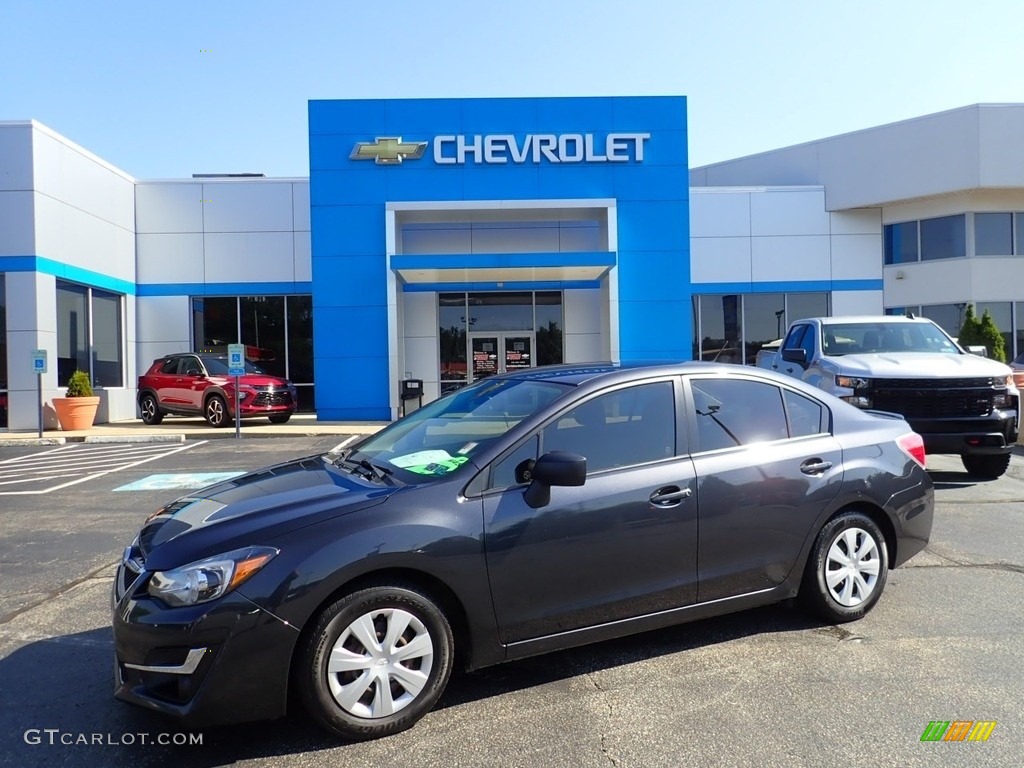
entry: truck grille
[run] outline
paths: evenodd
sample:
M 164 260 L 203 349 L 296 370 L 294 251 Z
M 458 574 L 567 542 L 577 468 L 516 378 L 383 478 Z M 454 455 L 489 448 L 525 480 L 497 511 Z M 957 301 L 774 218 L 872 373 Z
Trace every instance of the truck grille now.
M 994 396 L 1005 392 L 1005 382 L 999 378 L 984 377 L 979 378 L 931 379 L 875 379 L 870 394 L 874 408 L 898 413 L 907 418 L 941 418 L 983 416 L 991 414 L 994 408 Z

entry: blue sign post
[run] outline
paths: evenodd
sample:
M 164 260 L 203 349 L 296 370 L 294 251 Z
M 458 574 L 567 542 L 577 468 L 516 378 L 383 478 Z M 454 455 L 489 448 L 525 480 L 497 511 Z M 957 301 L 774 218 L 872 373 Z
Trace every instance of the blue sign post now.
M 47 371 L 47 352 L 44 348 L 43 350 L 34 350 L 32 354 L 32 365 L 33 371 L 37 376 L 37 393 L 38 415 L 38 436 L 41 440 L 43 436 L 43 411 L 42 388 L 42 377 Z
M 234 405 L 236 434 L 236 439 L 240 437 L 240 377 L 245 374 L 245 345 L 241 344 L 228 344 L 228 359 L 229 375 L 234 377 L 234 387 L 235 401 Z

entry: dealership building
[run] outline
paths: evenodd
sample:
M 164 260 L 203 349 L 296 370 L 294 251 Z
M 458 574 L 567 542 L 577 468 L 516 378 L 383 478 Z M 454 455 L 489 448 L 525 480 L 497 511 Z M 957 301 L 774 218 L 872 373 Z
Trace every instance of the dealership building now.
M 693 169 L 688 165 L 686 99 L 682 97 L 339 100 L 309 102 L 309 178 L 198 174 L 186 179 L 139 180 L 35 121 L 0 122 L 0 405 L 0 429 L 35 429 L 38 398 L 32 352 L 45 349 L 49 365 L 41 380 L 44 402 L 60 396 L 72 370 L 87 370 L 101 399 L 100 422 L 136 417 L 136 377 L 163 354 L 245 343 L 263 368 L 296 382 L 300 407 L 325 420 L 389 420 L 402 409 L 403 380 L 421 380 L 425 401 L 497 372 L 559 362 L 701 359 L 745 363 L 800 316 L 914 311 L 956 333 L 968 303 L 991 313 L 1014 355 L 1024 349 L 1024 105 L 976 105 Z

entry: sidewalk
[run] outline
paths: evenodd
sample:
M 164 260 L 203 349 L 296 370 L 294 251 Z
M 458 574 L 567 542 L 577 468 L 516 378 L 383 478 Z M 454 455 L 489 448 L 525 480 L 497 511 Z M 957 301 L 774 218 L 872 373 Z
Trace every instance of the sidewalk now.
M 71 442 L 183 442 L 188 439 L 236 438 L 234 423 L 224 428 L 211 428 L 202 418 L 168 417 L 159 425 L 146 425 L 140 420 L 135 420 L 98 424 L 87 430 L 75 431 L 45 430 L 40 441 L 37 431 L 0 431 L 0 447 L 24 445 L 50 445 Z M 317 421 L 315 414 L 296 414 L 285 424 L 270 424 L 266 418 L 242 419 L 241 424 L 241 438 L 259 438 L 333 435 L 371 434 L 383 428 L 389 422 L 335 422 Z

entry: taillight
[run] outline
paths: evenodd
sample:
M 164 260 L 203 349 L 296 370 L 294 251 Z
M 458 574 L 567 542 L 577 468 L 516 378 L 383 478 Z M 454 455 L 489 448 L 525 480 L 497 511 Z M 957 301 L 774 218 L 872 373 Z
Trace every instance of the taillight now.
M 896 442 L 900 448 L 923 468 L 926 466 L 926 454 L 923 439 L 919 434 L 912 432 L 898 438 Z

